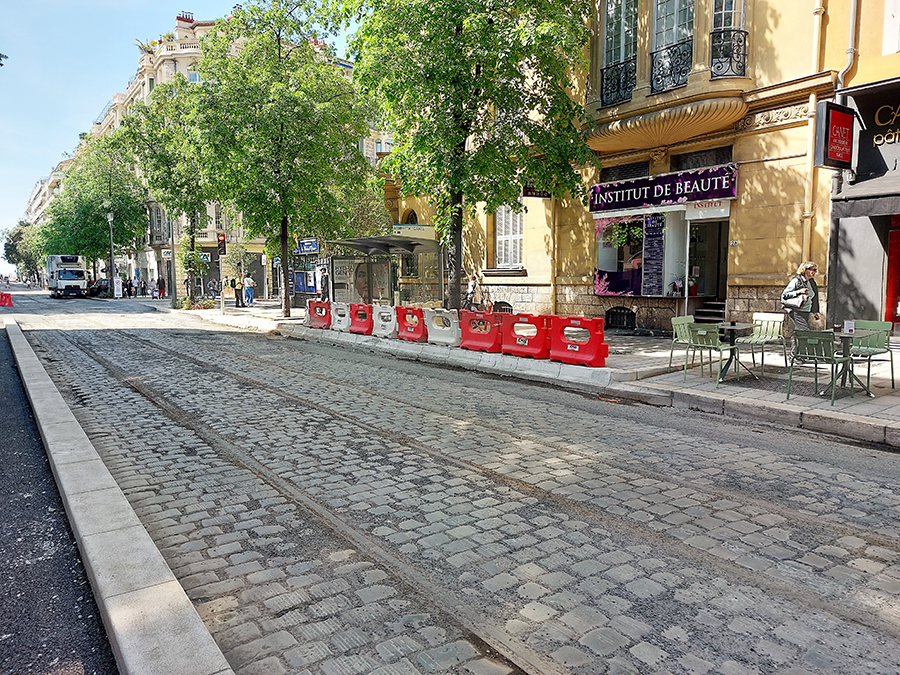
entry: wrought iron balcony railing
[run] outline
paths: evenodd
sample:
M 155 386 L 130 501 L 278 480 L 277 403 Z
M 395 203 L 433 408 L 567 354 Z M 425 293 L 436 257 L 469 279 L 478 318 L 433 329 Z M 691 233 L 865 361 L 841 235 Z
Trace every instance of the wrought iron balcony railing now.
M 602 106 L 610 106 L 631 100 L 636 81 L 636 57 L 624 61 L 601 69 L 600 96 Z
M 746 75 L 747 48 L 747 31 L 729 28 L 712 31 L 710 35 L 710 65 L 712 78 L 735 77 L 742 77 Z
M 692 40 L 690 39 L 663 48 L 651 53 L 651 93 L 658 93 L 686 85 L 689 74 L 692 68 Z

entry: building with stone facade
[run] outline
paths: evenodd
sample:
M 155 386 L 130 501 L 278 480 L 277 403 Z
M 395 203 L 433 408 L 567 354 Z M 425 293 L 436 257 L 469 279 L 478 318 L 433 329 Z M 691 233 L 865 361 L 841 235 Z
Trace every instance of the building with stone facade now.
M 874 319 L 884 309 L 888 261 L 885 238 L 890 219 L 870 228 L 863 248 L 872 256 L 849 255 L 847 238 L 855 236 L 849 220 L 835 235 L 831 210 L 833 171 L 814 164 L 817 103 L 835 100 L 837 90 L 898 73 L 897 0 L 805 0 L 777 3 L 760 0 L 603 0 L 598 2 L 583 96 L 590 120 L 584 134 L 603 168 L 582 171 L 590 206 L 582 204 L 582 194 L 560 201 L 528 187 L 523 188 L 524 213 L 503 209 L 466 223 L 466 267 L 478 271 L 490 299 L 510 301 L 515 311 L 607 317 L 607 324 L 669 330 L 672 316 L 688 314 L 743 320 L 760 311 L 780 311 L 780 292 L 801 261 L 816 260 L 825 307 L 840 269 L 850 293 L 860 275 L 873 264 L 885 274 L 870 285 L 871 302 L 857 305 L 856 318 Z M 414 210 L 420 223 L 429 221 L 428 201 L 388 195 L 400 222 Z

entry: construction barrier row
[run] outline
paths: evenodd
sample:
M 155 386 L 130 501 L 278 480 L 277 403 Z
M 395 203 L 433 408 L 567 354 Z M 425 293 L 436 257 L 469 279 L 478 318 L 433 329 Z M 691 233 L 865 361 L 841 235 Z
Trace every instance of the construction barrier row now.
M 593 318 L 499 313 L 359 304 L 309 300 L 305 326 L 414 342 L 459 347 L 469 350 L 551 360 L 569 364 L 603 367 L 610 351 L 604 336 L 604 318 Z

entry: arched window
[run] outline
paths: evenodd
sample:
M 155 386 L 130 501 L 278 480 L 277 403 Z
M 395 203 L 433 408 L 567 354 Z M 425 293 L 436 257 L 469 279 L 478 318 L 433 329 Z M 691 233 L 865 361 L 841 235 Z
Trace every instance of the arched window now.
M 404 224 L 414 224 L 412 225 L 418 224 L 418 220 L 416 212 L 412 209 L 406 216 L 404 220 Z

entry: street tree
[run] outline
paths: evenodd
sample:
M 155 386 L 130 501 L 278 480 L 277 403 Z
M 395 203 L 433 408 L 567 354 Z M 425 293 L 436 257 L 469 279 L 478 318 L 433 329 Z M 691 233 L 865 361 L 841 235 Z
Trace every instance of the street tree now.
M 116 250 L 135 251 L 138 240 L 145 236 L 149 223 L 143 198 L 144 190 L 133 170 L 133 159 L 121 134 L 117 132 L 108 136 L 84 139 L 63 179 L 60 192 L 47 209 L 47 219 L 37 226 L 36 245 L 41 255 L 62 254 L 80 254 L 91 260 L 103 259 Z M 110 279 L 114 273 L 114 261 L 109 261 Z M 113 214 L 112 225 L 108 223 L 108 213 Z
M 531 183 L 559 198 L 584 192 L 578 169 L 595 163 L 583 139 L 584 109 L 578 102 L 576 78 L 583 71 L 593 0 L 572 0 L 556 3 L 538 0 L 344 0 L 344 15 L 359 22 L 359 29 L 350 46 L 355 60 L 354 75 L 365 91 L 377 97 L 387 129 L 394 134 L 394 147 L 382 167 L 399 181 L 404 194 L 430 198 L 437 210 L 436 224 L 451 252 L 449 295 L 451 306 L 460 307 L 463 217 L 481 203 L 490 214 L 503 204 L 518 209 L 523 183 Z
M 171 81 L 156 85 L 147 104 L 140 102 L 133 106 L 124 121 L 125 134 L 132 144 L 144 179 L 153 197 L 171 215 L 185 214 L 186 226 L 181 238 L 178 259 L 188 278 L 188 298 L 191 303 L 195 298 L 195 277 L 205 272 L 208 266 L 197 247 L 197 232 L 205 226 L 207 218 L 207 203 L 215 198 L 200 148 L 201 130 L 198 125 L 200 118 L 197 107 L 200 98 L 197 86 L 190 82 L 179 72 Z M 173 299 L 175 296 L 175 279 L 171 280 Z
M 38 271 L 42 265 L 40 255 L 36 247 L 35 237 L 36 229 L 32 224 L 21 219 L 13 229 L 4 232 L 4 258 L 11 264 L 15 265 L 20 276 L 27 278 L 37 278 Z
M 369 132 L 369 111 L 340 66 L 331 59 L 323 45 L 311 39 L 310 14 L 315 8 L 294 0 L 273 0 L 267 3 L 239 7 L 204 38 L 198 71 L 205 82 L 202 132 L 206 157 L 218 193 L 228 198 L 241 215 L 246 237 L 265 236 L 268 250 L 280 251 L 282 289 L 289 288 L 289 258 L 298 237 L 338 238 L 350 233 L 342 206 L 348 195 L 361 188 L 369 168 L 357 146 Z M 282 315 L 290 317 L 290 298 L 284 291 Z

